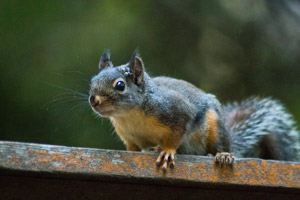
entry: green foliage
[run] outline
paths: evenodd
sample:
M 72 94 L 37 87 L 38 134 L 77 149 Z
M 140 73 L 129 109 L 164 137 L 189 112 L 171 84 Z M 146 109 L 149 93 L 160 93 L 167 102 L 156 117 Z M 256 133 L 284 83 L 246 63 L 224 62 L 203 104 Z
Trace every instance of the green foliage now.
M 98 72 L 97 67 L 100 56 L 104 49 L 110 49 L 112 53 L 112 60 L 115 65 L 123 64 L 128 61 L 134 49 L 139 48 L 147 69 L 153 75 L 166 75 L 188 80 L 208 92 L 216 94 L 222 102 L 242 99 L 251 95 L 272 96 L 281 100 L 300 122 L 300 109 L 299 105 L 300 93 L 300 56 L 300 24 L 299 3 L 295 1 L 270 3 L 263 1 L 154 1 L 34 1 L 26 0 L 24 1 L 1 1 L 0 6 L 0 30 L 1 102 L 1 118 L 0 139 L 57 144 L 120 149 L 124 148 L 107 120 L 97 119 L 81 95 L 67 90 L 68 89 L 88 94 L 90 78 Z

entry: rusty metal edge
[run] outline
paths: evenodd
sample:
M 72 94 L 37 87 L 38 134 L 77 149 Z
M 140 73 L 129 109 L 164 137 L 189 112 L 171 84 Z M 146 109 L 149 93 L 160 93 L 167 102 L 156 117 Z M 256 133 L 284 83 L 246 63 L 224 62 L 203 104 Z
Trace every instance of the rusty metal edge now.
M 75 175 L 85 179 L 108 181 L 113 178 L 125 181 L 144 181 L 155 184 L 157 183 L 173 185 L 213 186 L 225 187 L 229 188 L 237 186 L 241 187 L 264 188 L 271 188 L 292 189 L 295 191 L 300 191 L 300 163 L 295 162 L 269 161 L 258 159 L 237 159 L 233 168 L 227 167 L 221 167 L 214 164 L 213 159 L 209 157 L 188 155 L 176 155 L 176 169 L 164 171 L 155 166 L 155 159 L 157 155 L 154 153 L 147 153 L 107 150 L 90 148 L 70 147 L 51 145 L 24 143 L 5 141 L 0 141 L 0 171 L 10 174 L 19 173 L 40 174 L 49 175 L 58 177 L 63 174 L 73 178 Z

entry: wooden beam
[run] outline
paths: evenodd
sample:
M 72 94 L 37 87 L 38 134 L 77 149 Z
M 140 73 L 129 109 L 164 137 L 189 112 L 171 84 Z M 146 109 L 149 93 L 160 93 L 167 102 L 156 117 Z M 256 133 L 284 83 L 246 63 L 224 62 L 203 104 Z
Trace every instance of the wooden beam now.
M 200 197 L 230 199 L 234 197 L 242 197 L 246 199 L 261 197 L 271 197 L 277 199 L 289 197 L 294 199 L 300 197 L 300 163 L 293 162 L 269 161 L 258 159 L 236 159 L 234 167 L 220 167 L 213 162 L 213 158 L 201 156 L 185 155 L 176 155 L 176 165 L 174 169 L 169 169 L 165 172 L 155 166 L 156 153 L 146 153 L 73 147 L 0 141 L 0 195 L 6 199 L 17 199 L 25 193 L 34 199 L 39 199 L 43 195 L 50 198 L 67 197 L 77 197 L 73 195 L 85 194 L 85 197 L 93 199 L 103 195 L 109 198 L 117 197 L 124 199 L 138 197 L 148 199 L 153 199 L 155 195 L 169 199 Z

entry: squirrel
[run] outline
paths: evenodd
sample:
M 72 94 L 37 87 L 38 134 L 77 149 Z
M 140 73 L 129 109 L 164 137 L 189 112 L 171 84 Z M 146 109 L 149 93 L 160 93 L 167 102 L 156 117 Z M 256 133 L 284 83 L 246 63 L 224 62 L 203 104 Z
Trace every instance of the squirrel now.
M 230 165 L 234 162 L 234 155 L 238 157 L 255 157 L 265 159 L 295 161 L 299 160 L 299 134 L 296 129 L 293 118 L 279 101 L 268 98 L 252 97 L 240 103 L 234 103 L 222 106 L 214 95 L 206 93 L 192 84 L 182 80 L 163 76 L 151 77 L 145 70 L 144 64 L 136 49 L 128 63 L 114 68 L 110 58 L 110 52 L 106 50 L 100 58 L 99 73 L 91 79 L 89 102 L 93 110 L 101 116 L 110 119 L 117 133 L 129 151 L 154 150 L 160 152 L 156 161 L 157 167 L 162 165 L 163 169 L 175 167 L 174 154 L 215 155 L 215 163 Z

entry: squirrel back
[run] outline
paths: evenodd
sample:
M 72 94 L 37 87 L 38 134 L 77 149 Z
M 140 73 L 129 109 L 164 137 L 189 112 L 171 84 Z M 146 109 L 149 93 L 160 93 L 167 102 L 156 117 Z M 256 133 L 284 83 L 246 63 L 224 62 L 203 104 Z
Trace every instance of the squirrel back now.
M 296 129 L 295 122 L 290 114 L 286 110 L 280 101 L 269 98 L 264 98 L 252 97 L 240 103 L 236 102 L 223 106 L 225 121 L 225 125 L 231 135 L 232 141 L 232 152 L 239 157 L 257 157 L 267 159 L 299 161 L 299 153 L 300 149 L 299 140 L 299 133 Z

